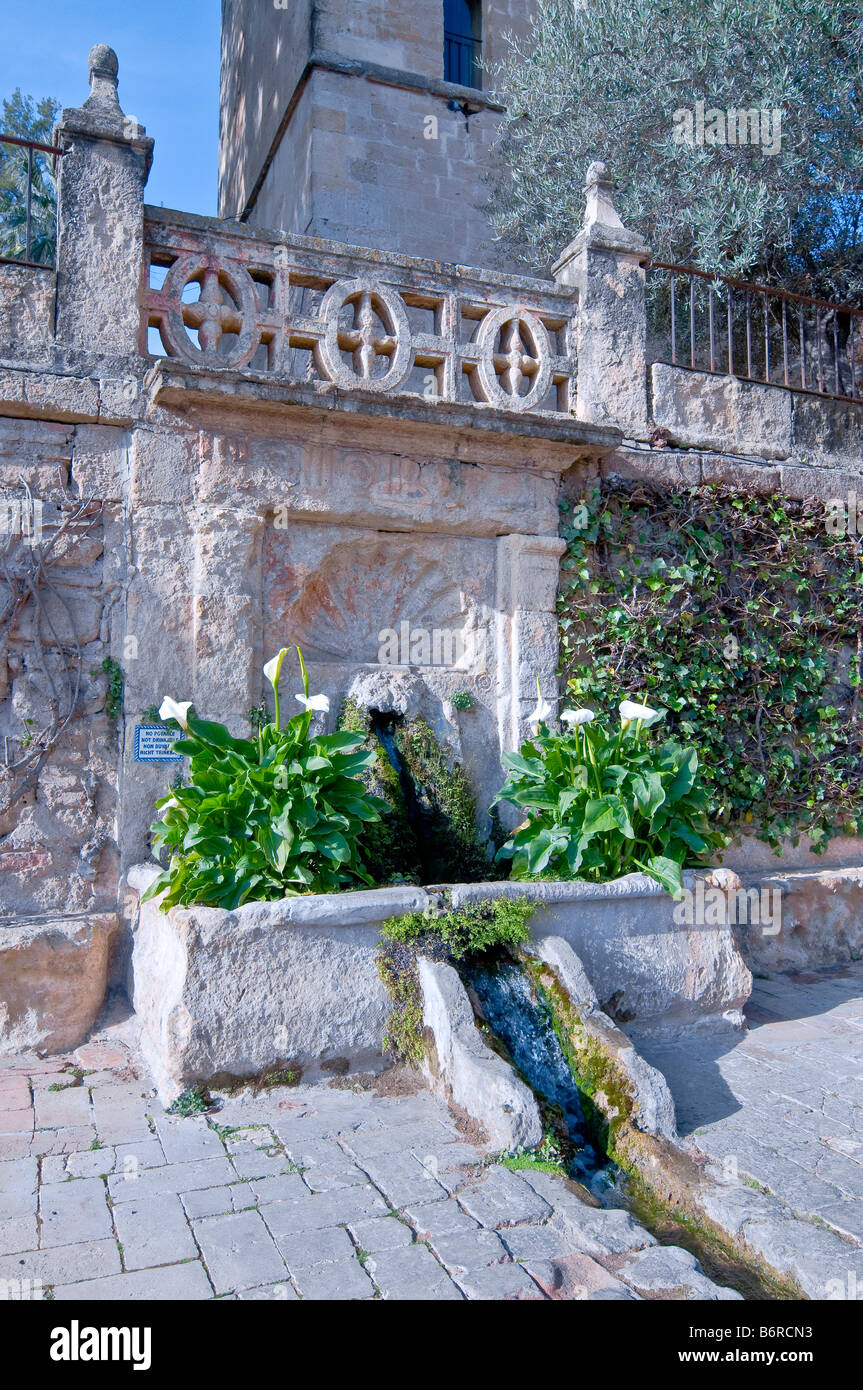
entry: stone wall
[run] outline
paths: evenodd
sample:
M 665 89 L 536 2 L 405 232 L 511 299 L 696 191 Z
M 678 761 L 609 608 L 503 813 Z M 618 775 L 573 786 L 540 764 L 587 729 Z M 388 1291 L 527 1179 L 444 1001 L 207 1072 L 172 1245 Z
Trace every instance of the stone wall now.
M 0 544 L 4 642 L 0 664 L 0 899 L 0 917 L 20 912 L 75 913 L 112 908 L 116 903 L 117 849 L 116 844 L 117 728 L 105 710 L 109 679 L 100 666 L 110 650 L 110 633 L 115 606 L 122 603 L 120 575 L 109 555 L 122 539 L 122 521 L 115 507 L 94 498 L 88 509 L 74 474 L 77 427 L 40 420 L 0 418 L 0 510 L 6 522 Z M 28 506 L 22 478 L 38 499 L 39 512 L 31 546 L 21 535 L 21 516 Z M 48 752 L 49 738 L 56 728 L 58 741 Z
M 662 431 L 670 444 L 709 455 L 726 454 L 749 460 L 763 469 L 763 478 L 788 496 L 845 497 L 848 477 L 859 473 L 863 456 L 863 406 L 851 402 L 809 395 L 778 386 L 756 383 L 656 362 L 650 372 L 652 418 L 656 427 Z M 712 480 L 701 467 L 704 481 Z

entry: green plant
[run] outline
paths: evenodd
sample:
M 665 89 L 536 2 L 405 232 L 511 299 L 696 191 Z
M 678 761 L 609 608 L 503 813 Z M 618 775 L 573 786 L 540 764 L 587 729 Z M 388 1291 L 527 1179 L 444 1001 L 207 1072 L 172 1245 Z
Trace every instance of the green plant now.
M 454 910 L 415 912 L 389 919 L 382 925 L 382 936 L 390 941 L 427 947 L 438 946 L 450 960 L 459 961 L 470 953 L 479 953 L 498 947 L 515 947 L 524 943 L 529 937 L 527 924 L 535 905 L 522 898 L 499 897 L 466 904 Z
M 142 710 L 140 716 L 141 722 L 149 724 L 158 724 L 162 722 L 158 707 L 153 705 Z
M 222 724 L 193 717 L 189 703 L 162 702 L 162 718 L 178 722 L 184 734 L 172 746 L 190 758 L 188 782 L 156 801 L 163 817 L 152 826 L 155 848 L 168 847 L 172 853 L 169 867 L 159 875 L 144 896 L 149 899 L 163 893 L 162 908 L 195 903 L 232 909 L 249 899 L 271 900 L 306 892 L 333 892 L 359 883 L 372 883 L 360 860 L 359 841 L 366 824 L 377 822 L 386 803 L 367 794 L 358 776 L 374 760 L 375 753 L 359 751 L 363 738 L 348 731 L 311 739 L 310 726 L 314 710 L 329 708 L 326 696 L 309 697 L 308 675 L 298 648 L 304 694 L 296 696 L 304 708 L 281 729 L 279 713 L 279 676 L 287 648 L 263 668 L 275 691 L 275 722 L 261 726 L 254 739 L 234 738 Z
M 262 700 L 258 705 L 252 707 L 248 710 L 246 718 L 254 734 L 256 734 L 265 726 L 270 722 L 270 713 L 266 702 Z
M 648 483 L 616 479 L 562 504 L 561 533 L 567 542 L 558 607 L 562 668 L 573 701 L 614 703 L 636 690 L 647 692 L 648 703 L 666 706 L 669 731 L 682 741 L 697 743 L 710 822 L 752 831 L 773 846 L 804 831 L 818 850 L 834 835 L 863 832 L 863 743 L 860 718 L 860 673 L 863 650 L 863 574 L 860 559 L 861 538 L 837 524 L 822 502 L 749 494 L 727 486 L 661 488 Z
M 418 1066 L 423 1056 L 422 1025 L 422 993 L 416 966 L 415 952 L 400 952 L 382 942 L 377 955 L 377 970 L 390 998 L 391 1011 L 382 1040 L 382 1050 L 391 1052 L 413 1066 Z
M 460 711 L 469 711 L 473 709 L 475 705 L 474 697 L 468 691 L 457 691 L 451 697 L 452 703 L 455 708 Z
M 501 897 L 465 905 L 458 909 L 415 912 L 392 918 L 383 923 L 376 967 L 391 1000 L 392 1008 L 382 1046 L 416 1066 L 423 1057 L 422 1022 L 422 995 L 417 969 L 418 955 L 456 962 L 470 953 L 478 953 L 498 947 L 517 947 L 529 937 L 527 922 L 535 906 L 523 899 Z
M 540 1144 L 531 1150 L 522 1146 L 490 1156 L 483 1161 L 486 1165 L 499 1164 L 513 1171 L 530 1170 L 566 1175 L 568 1166 L 566 1157 L 556 1136 L 551 1130 L 547 1130 Z
M 479 840 L 476 824 L 476 803 L 466 774 L 460 763 L 450 761 L 425 719 L 418 717 L 395 728 L 395 746 L 414 791 L 424 883 L 484 881 L 493 875 L 489 856 Z
M 213 1104 L 212 1098 L 206 1088 L 192 1087 L 184 1090 L 179 1094 L 168 1108 L 167 1113 L 183 1117 L 187 1117 L 205 1113 Z
M 113 657 L 105 657 L 101 663 L 101 667 L 94 670 L 90 674 L 97 675 L 99 670 L 109 676 L 109 685 L 106 699 L 105 712 L 109 719 L 115 719 L 122 713 L 124 690 L 124 676 L 121 666 Z
M 498 857 L 512 860 L 512 877 L 528 879 L 548 871 L 555 875 L 603 883 L 640 868 L 678 898 L 683 893 L 682 870 L 686 863 L 698 863 L 727 840 L 722 834 L 711 829 L 704 815 L 709 799 L 697 782 L 698 760 L 696 750 L 669 739 L 656 745 L 648 732 L 664 713 L 624 700 L 617 730 L 605 731 L 590 709 L 565 710 L 560 718 L 572 726 L 564 733 L 552 733 L 546 722 L 552 710 L 541 698 L 534 713 L 536 733 L 516 754 L 503 754 L 507 777 L 496 799 L 527 810 L 528 818 L 498 851 Z

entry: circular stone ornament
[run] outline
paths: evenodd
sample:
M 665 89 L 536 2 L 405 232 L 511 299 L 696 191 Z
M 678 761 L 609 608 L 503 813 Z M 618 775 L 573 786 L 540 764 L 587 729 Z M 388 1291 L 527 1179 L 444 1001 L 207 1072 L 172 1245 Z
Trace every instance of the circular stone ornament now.
M 547 331 L 540 318 L 530 310 L 502 307 L 489 311 L 482 321 L 477 338 L 479 357 L 477 372 L 482 399 L 497 408 L 524 413 L 537 407 L 547 394 L 551 383 L 551 350 Z M 523 395 L 520 388 L 526 378 L 530 383 L 529 388 Z
M 324 335 L 315 348 L 318 366 L 323 375 L 344 389 L 383 392 L 397 388 L 407 376 L 411 364 L 412 336 L 406 309 L 399 295 L 389 287 L 365 278 L 337 281 L 327 290 L 321 303 L 320 313 L 324 323 Z M 351 327 L 341 327 L 342 312 L 346 305 L 352 306 L 354 318 Z M 382 375 L 372 375 L 378 357 L 387 357 L 390 365 Z M 351 353 L 347 361 L 343 353 Z
M 163 293 L 170 301 L 170 306 L 162 320 L 162 332 L 168 352 L 193 364 L 226 368 L 241 368 L 252 358 L 260 342 L 260 333 L 256 326 L 257 300 L 253 281 L 244 268 L 235 262 L 228 264 L 214 254 L 182 256 L 172 264 L 165 278 Z M 187 286 L 193 283 L 200 284 L 200 298 L 187 303 L 182 297 Z M 220 346 L 226 335 L 236 335 L 236 340 L 225 350 Z M 197 330 L 200 347 L 191 338 L 187 329 Z M 230 302 L 225 303 L 225 292 Z

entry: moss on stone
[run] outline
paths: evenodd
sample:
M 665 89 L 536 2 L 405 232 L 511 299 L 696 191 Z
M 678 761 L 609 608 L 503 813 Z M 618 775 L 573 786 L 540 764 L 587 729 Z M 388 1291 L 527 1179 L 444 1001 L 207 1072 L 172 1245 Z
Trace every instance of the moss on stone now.
M 441 907 L 424 912 L 414 912 L 391 918 L 382 924 L 376 967 L 391 1000 L 392 1008 L 382 1045 L 414 1066 L 420 1065 L 424 1052 L 422 1009 L 422 994 L 417 967 L 419 955 L 453 964 L 468 955 L 503 946 L 514 947 L 526 941 L 529 934 L 528 922 L 535 905 L 525 899 L 490 899 L 453 909 L 447 906 L 448 895 L 442 895 Z
M 397 749 L 415 790 L 419 809 L 428 822 L 428 834 L 425 845 L 426 881 L 437 882 L 451 881 L 474 882 L 494 877 L 494 871 L 487 852 L 480 842 L 476 826 L 476 803 L 462 766 L 457 762 L 450 768 L 447 758 L 426 721 L 418 717 L 396 729 L 395 740 Z
M 382 1050 L 391 1052 L 413 1067 L 418 1067 L 422 1060 L 424 1051 L 422 1009 L 422 994 L 414 955 L 406 959 L 401 952 L 384 943 L 380 948 L 376 962 L 378 973 L 388 993 L 392 1007 L 382 1042 Z
M 421 859 L 416 837 L 410 824 L 406 800 L 398 774 L 389 761 L 374 734 L 369 713 L 348 699 L 344 701 L 337 727 L 341 731 L 362 733 L 364 737 L 363 750 L 377 753 L 376 764 L 359 775 L 369 793 L 379 796 L 388 803 L 390 809 L 379 822 L 367 824 L 362 833 L 360 850 L 364 864 L 377 886 L 384 886 L 404 882 L 420 884 L 421 880 Z

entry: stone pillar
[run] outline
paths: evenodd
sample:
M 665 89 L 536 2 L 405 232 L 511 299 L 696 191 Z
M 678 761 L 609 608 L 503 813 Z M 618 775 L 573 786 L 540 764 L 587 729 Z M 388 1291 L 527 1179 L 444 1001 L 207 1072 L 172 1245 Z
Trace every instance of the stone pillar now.
M 556 612 L 559 560 L 567 545 L 556 536 L 506 535 L 498 540 L 497 585 L 498 730 L 501 751 L 515 751 L 529 732 L 527 718 L 537 701 L 537 675 L 543 696 L 557 714 L 557 695 L 558 633 Z
M 208 507 L 198 519 L 192 616 L 194 675 L 190 696 L 200 717 L 224 722 L 236 736 L 248 734 L 247 712 L 260 698 L 262 681 L 261 620 L 262 615 L 261 556 L 266 520 L 265 512 L 251 507 Z
M 646 346 L 645 265 L 650 250 L 641 236 L 624 228 L 613 203 L 613 183 L 604 164 L 596 161 L 589 166 L 585 190 L 587 201 L 583 228 L 553 265 L 553 277 L 561 284 L 578 286 L 579 308 L 577 338 L 578 368 L 576 418 L 596 424 L 619 426 L 629 438 L 645 439 L 649 437 Z
M 117 100 L 118 59 L 112 48 L 99 44 L 89 52 L 91 94 L 80 108 L 63 109 L 53 140 L 65 153 L 58 160 L 57 345 L 77 364 L 97 355 L 127 359 L 137 357 L 139 324 L 138 297 L 143 251 L 143 192 L 152 159 L 153 142 L 135 119 L 125 116 Z

